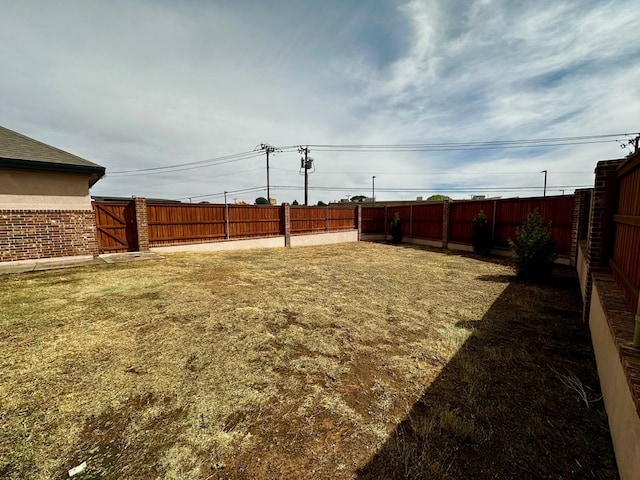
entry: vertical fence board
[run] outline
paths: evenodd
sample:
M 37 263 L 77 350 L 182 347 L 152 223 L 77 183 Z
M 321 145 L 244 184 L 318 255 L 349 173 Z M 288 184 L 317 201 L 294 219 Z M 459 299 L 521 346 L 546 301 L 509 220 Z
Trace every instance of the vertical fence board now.
M 350 208 L 337 207 L 333 208 L 322 206 L 291 206 L 290 209 L 291 234 L 300 234 L 330 232 L 352 230 L 356 228 L 356 207 Z
M 362 206 L 362 234 L 383 234 L 385 227 L 384 223 L 385 215 L 385 206 L 373 207 L 368 207 Z
M 435 240 L 441 240 L 443 237 L 443 224 L 442 226 L 444 203 L 438 203 L 436 204 L 426 204 L 416 205 L 413 210 L 413 237 Z
M 629 303 L 633 312 L 638 308 L 638 292 L 640 288 L 640 165 L 637 155 L 628 160 L 621 168 L 625 167 L 618 180 L 617 205 L 614 220 L 614 229 L 611 255 L 614 279 Z

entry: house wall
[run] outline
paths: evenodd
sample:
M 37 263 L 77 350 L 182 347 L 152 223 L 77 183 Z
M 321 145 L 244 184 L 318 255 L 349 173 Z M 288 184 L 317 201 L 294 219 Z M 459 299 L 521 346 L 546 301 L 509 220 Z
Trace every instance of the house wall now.
M 34 259 L 93 255 L 98 254 L 95 218 L 90 201 L 87 175 L 11 169 L 0 169 L 0 262 L 9 262 Z
M 0 169 L 0 210 L 91 210 L 91 203 L 88 185 L 89 175 L 56 172 L 47 172 L 27 170 L 7 169 Z
M 614 336 L 611 331 L 607 314 L 608 310 L 603 303 L 602 288 L 607 288 L 606 284 L 594 280 L 592 287 L 592 296 L 589 315 L 589 323 L 602 392 L 609 423 L 611 435 L 621 480 L 636 480 L 640 471 L 640 418 L 636 408 Z M 609 288 L 615 288 L 613 282 Z

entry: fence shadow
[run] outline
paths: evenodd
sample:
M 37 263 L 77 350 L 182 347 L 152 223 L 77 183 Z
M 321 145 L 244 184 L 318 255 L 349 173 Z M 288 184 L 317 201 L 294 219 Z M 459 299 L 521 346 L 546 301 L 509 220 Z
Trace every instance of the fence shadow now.
M 395 244 L 390 241 L 378 240 L 364 240 L 368 242 L 384 244 L 398 248 L 406 248 L 433 252 L 445 255 L 453 255 L 478 260 L 489 263 L 504 265 L 511 265 L 511 258 L 507 256 L 497 255 L 498 254 L 482 255 L 471 251 L 451 249 L 415 243 L 409 243 L 407 240 L 399 244 Z
M 459 322 L 457 327 L 471 330 L 472 334 L 463 346 L 416 402 L 404 420 L 398 424 L 382 447 L 358 473 L 357 479 L 496 479 L 579 478 L 618 479 L 587 326 L 580 321 L 582 305 L 574 272 L 563 269 L 555 272 L 551 286 L 535 286 L 512 280 L 480 321 Z M 503 277 L 485 280 L 503 282 Z

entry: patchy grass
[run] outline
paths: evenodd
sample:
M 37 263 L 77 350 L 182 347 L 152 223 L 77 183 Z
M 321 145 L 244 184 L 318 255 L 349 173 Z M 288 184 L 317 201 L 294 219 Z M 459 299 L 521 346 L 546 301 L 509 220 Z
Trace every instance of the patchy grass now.
M 262 478 L 617 478 L 586 327 L 579 323 L 580 302 L 574 275 L 562 271 L 552 288 L 516 283 L 509 266 L 410 247 L 357 243 L 336 246 L 207 254 L 174 254 L 163 260 L 6 276 L 0 279 L 0 478 L 62 479 L 68 469 L 86 460 L 89 468 L 78 479 L 217 478 L 241 479 Z M 588 399 L 571 386 L 579 382 Z

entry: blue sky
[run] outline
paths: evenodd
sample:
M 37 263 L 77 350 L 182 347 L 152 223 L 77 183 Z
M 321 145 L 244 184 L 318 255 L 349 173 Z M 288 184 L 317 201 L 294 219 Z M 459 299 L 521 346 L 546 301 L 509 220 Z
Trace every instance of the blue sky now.
M 108 167 L 107 176 L 92 188 L 92 195 L 137 196 L 222 201 L 222 197 L 204 195 L 230 191 L 257 189 L 228 195 L 248 202 L 266 194 L 266 163 L 263 156 L 176 171 L 129 174 L 111 173 L 200 161 L 250 151 L 263 142 L 278 146 L 308 145 L 451 143 L 583 136 L 640 131 L 640 29 L 640 12 L 633 1 L 364 1 L 144 1 L 37 1 L 3 2 L 0 20 L 0 124 Z M 624 156 L 628 152 L 612 142 L 523 149 L 399 152 L 343 152 L 311 147 L 316 169 L 310 176 L 310 202 L 334 200 L 356 194 L 370 195 L 374 174 L 378 199 L 407 199 L 439 193 L 462 199 L 474 194 L 521 196 L 542 194 L 543 170 L 548 170 L 549 195 L 592 184 L 596 161 Z M 292 149 L 271 157 L 271 195 L 280 202 L 304 199 L 299 155 Z

